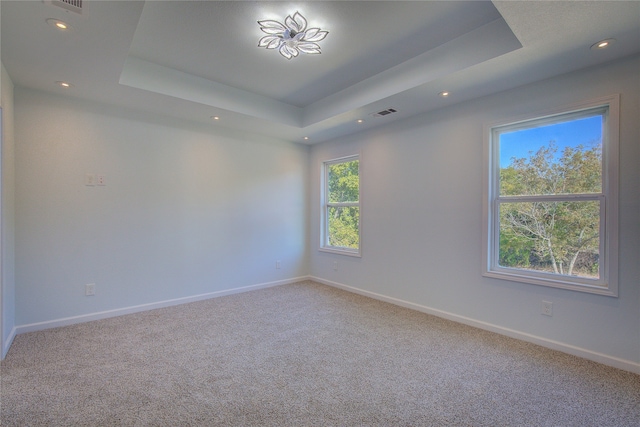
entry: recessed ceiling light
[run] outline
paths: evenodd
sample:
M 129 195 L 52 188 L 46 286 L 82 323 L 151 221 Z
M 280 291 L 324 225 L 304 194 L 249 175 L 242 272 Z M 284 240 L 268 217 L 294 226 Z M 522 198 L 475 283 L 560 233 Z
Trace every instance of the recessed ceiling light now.
M 211 116 L 211 119 L 215 120 L 219 120 L 221 118 L 218 116 Z
M 73 85 L 67 82 L 61 81 L 56 81 L 56 84 L 62 87 L 67 88 L 73 87 Z
M 358 118 L 357 123 L 362 123 L 365 121 L 363 119 L 359 119 Z
M 57 19 L 51 18 L 50 18 L 46 20 L 48 24 L 57 29 L 63 31 L 67 31 L 71 30 L 71 26 L 65 22 Z
M 306 136 L 302 139 L 307 140 L 309 140 L 309 138 L 310 137 Z
M 599 50 L 604 49 L 610 47 L 614 42 L 615 44 L 616 39 L 610 38 L 612 39 L 608 39 L 602 40 L 596 43 L 591 46 L 591 50 Z
M 443 98 L 447 98 L 450 94 L 450 92 L 448 91 L 443 91 L 438 94 L 438 95 Z

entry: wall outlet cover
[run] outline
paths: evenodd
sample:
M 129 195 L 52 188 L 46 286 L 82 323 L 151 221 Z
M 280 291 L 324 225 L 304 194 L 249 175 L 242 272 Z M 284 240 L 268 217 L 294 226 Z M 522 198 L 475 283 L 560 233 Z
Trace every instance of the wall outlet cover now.
M 85 287 L 85 295 L 88 296 L 94 296 L 95 294 L 95 286 L 97 286 L 93 283 L 91 284 L 86 284 Z
M 548 316 L 552 316 L 553 314 L 553 303 L 548 301 L 542 301 L 541 310 L 541 314 Z

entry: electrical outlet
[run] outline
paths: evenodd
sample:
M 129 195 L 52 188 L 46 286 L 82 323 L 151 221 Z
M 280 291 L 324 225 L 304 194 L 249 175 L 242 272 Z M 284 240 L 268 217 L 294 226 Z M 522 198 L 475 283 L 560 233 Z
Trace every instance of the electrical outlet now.
M 542 301 L 541 308 L 541 313 L 542 315 L 551 316 L 553 315 L 553 306 L 552 302 L 546 301 Z
M 88 296 L 94 296 L 95 294 L 95 283 L 91 283 L 93 284 L 86 284 L 85 287 L 85 295 Z
M 96 184 L 96 178 L 95 174 L 91 174 L 87 173 L 85 176 L 85 185 L 88 186 L 95 186 Z
M 281 262 L 282 261 L 278 260 L 276 262 L 276 269 L 280 269 L 281 267 Z
M 101 186 L 105 186 L 106 184 L 106 179 L 105 175 L 96 175 L 96 185 Z

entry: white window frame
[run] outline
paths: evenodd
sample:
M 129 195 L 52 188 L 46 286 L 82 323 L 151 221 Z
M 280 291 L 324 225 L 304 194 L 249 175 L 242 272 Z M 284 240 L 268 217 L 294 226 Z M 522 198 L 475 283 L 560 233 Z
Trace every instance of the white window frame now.
M 488 277 L 616 297 L 618 296 L 618 197 L 619 153 L 619 95 L 617 94 L 551 110 L 490 124 L 484 126 L 484 160 L 483 235 L 483 260 L 482 275 Z M 540 123 L 551 124 L 556 120 L 561 123 L 572 116 L 578 118 L 600 108 L 606 109 L 603 131 L 602 152 L 602 193 L 537 196 L 499 196 L 500 149 L 498 136 L 500 132 L 530 128 Z M 592 200 L 600 202 L 600 278 L 596 280 L 582 277 L 557 275 L 549 273 L 499 266 L 499 205 L 503 202 L 523 202 L 534 201 L 581 201 Z
M 321 209 L 320 246 L 319 250 L 321 251 L 356 257 L 361 257 L 362 241 L 362 223 L 361 188 L 362 164 L 360 154 L 356 154 L 324 161 L 322 165 L 321 192 Z M 336 164 L 349 162 L 358 160 L 359 191 L 358 198 L 358 202 L 332 203 L 328 203 L 328 178 L 329 166 Z M 332 246 L 329 244 L 328 225 L 328 210 L 332 207 L 357 207 L 359 211 L 358 238 L 359 243 L 357 249 L 344 247 Z

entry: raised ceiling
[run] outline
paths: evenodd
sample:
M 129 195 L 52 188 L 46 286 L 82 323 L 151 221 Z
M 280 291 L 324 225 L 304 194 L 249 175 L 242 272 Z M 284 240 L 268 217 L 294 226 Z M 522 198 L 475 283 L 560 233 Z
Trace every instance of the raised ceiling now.
M 260 2 L 240 1 L 84 1 L 81 15 L 45 1 L 1 1 L 2 61 L 15 84 L 187 120 L 208 123 L 212 126 L 236 128 L 290 141 L 315 143 L 530 82 L 640 52 L 640 2 L 605 2 L 371 1 Z M 256 21 L 266 19 L 282 20 L 297 11 L 305 15 L 310 25 L 329 31 L 320 55 L 302 55 L 289 61 L 273 50 L 256 47 L 262 34 Z M 616 37 L 616 44 L 606 51 L 590 51 L 589 46 L 600 39 Z M 73 30 L 61 33 L 46 23 L 48 17 L 69 22 Z M 392 107 L 399 112 L 375 119 L 371 114 Z M 61 79 L 75 86 L 66 90 L 53 84 Z M 436 96 L 442 89 L 453 92 L 447 100 Z M 210 116 L 219 116 L 221 120 L 211 123 Z
M 289 3 L 217 2 L 158 2 L 145 2 L 129 52 L 131 56 L 229 86 L 245 90 L 299 107 L 305 107 L 331 94 L 338 92 L 502 17 L 491 3 L 477 2 L 469 4 L 454 2 L 366 2 L 312 2 L 293 6 Z M 323 54 L 300 56 L 289 61 L 274 52 L 256 48 L 258 39 L 263 35 L 257 24 L 258 19 L 273 19 L 281 22 L 296 11 L 300 11 L 309 20 L 309 26 L 328 30 L 330 35 L 321 43 Z

